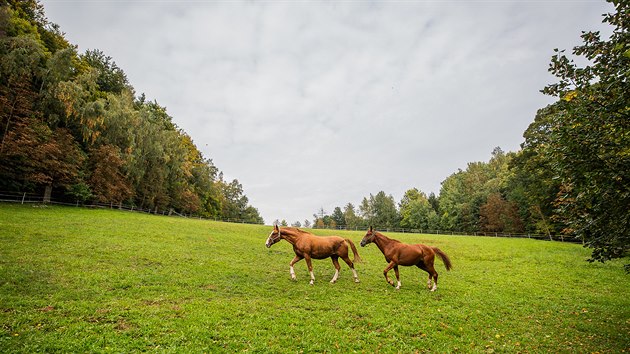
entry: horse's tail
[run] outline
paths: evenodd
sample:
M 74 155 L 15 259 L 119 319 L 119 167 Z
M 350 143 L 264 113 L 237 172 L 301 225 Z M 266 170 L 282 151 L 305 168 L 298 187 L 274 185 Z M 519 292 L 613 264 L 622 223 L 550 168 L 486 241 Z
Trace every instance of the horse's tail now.
M 452 264 L 449 257 L 442 251 L 438 248 L 436 247 L 432 247 L 433 250 L 442 260 L 443 261 L 446 268 L 448 270 L 452 269 Z
M 362 261 L 361 257 L 359 256 L 358 251 L 353 242 L 348 238 L 343 239 L 349 244 L 351 248 L 354 255 L 353 263 L 361 263 Z

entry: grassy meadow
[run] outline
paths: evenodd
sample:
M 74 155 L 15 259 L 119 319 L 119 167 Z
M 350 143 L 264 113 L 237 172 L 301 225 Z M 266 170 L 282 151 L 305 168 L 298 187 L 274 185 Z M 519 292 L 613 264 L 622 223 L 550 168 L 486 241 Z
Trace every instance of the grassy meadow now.
M 623 260 L 603 264 L 586 262 L 590 251 L 580 245 L 523 239 L 385 233 L 402 241 L 438 246 L 450 256 L 455 268 L 448 273 L 438 258 L 435 265 L 440 275 L 439 289 L 433 294 L 426 289 L 426 274 L 415 268 L 401 267 L 402 288 L 398 291 L 385 283 L 382 272 L 386 264 L 377 246 L 358 247 L 364 232 L 335 232 L 354 241 L 364 262 L 356 265 L 362 283 L 355 284 L 345 263 L 337 284 L 328 283 L 335 271 L 330 260 L 313 260 L 316 283 L 310 287 L 305 261 L 296 264 L 297 282 L 290 281 L 288 262 L 294 257 L 291 246 L 283 240 L 268 250 L 264 245 L 271 226 L 233 224 L 112 210 L 95 210 L 67 207 L 0 204 L 0 352 L 138 352 L 142 351 L 207 353 L 222 352 L 403 352 L 525 353 L 550 352 L 615 353 L 630 352 L 630 276 L 623 272 Z M 334 234 L 329 230 L 314 230 L 319 235 Z

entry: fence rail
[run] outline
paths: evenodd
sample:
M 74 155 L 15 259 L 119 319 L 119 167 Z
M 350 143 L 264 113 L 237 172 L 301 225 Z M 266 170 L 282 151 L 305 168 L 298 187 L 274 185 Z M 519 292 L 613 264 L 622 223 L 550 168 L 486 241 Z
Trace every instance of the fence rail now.
M 90 208 L 101 208 L 114 209 L 135 212 L 140 212 L 149 214 L 197 219 L 247 224 L 254 224 L 246 220 L 231 218 L 218 218 L 206 217 L 195 214 L 181 214 L 171 208 L 161 210 L 157 208 L 148 209 L 142 208 L 132 205 L 128 205 L 120 203 L 100 203 L 96 202 L 82 203 L 78 201 L 74 203 L 47 197 L 40 193 L 12 192 L 8 192 L 0 191 L 0 202 L 27 204 L 59 205 Z
M 576 238 L 572 236 L 562 235 L 549 235 L 528 233 L 524 234 L 518 233 L 492 232 L 470 232 L 460 231 L 438 230 L 410 229 L 402 228 L 380 227 L 375 225 L 374 228 L 379 231 L 386 232 L 408 233 L 425 234 L 447 235 L 468 236 L 500 237 L 505 238 L 525 238 L 550 241 L 555 241 L 575 243 L 584 243 L 581 239 Z M 312 227 L 315 229 L 326 229 L 347 230 L 358 231 L 365 230 L 365 227 L 349 227 L 341 225 L 343 226 L 329 227 Z
M 236 223 L 251 224 L 253 223 L 239 219 L 221 218 L 211 218 L 193 214 L 181 214 L 172 209 L 160 210 L 158 208 L 150 209 L 145 209 L 120 203 L 116 204 L 112 203 L 98 203 L 94 202 L 85 204 L 79 202 L 71 203 L 52 199 L 48 200 L 43 194 L 39 193 L 13 192 L 4 192 L 0 191 L 0 202 L 44 204 L 50 204 L 91 208 L 105 208 L 147 213 L 148 214 L 171 216 Z M 583 243 L 583 241 L 574 237 L 563 235 L 524 234 L 496 232 L 475 232 L 436 230 L 413 229 L 380 227 L 375 225 L 375 229 L 385 232 L 447 235 L 470 236 L 498 237 L 509 238 L 525 238 L 541 240 L 566 242 L 575 243 Z M 361 231 L 365 227 L 349 227 L 341 225 L 333 228 L 325 227 L 320 229 L 327 229 Z M 319 228 L 313 225 L 314 230 Z

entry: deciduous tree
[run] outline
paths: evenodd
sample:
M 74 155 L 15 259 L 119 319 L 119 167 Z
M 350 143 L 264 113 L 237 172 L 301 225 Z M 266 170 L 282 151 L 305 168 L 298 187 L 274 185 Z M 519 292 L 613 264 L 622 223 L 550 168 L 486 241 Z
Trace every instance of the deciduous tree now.
M 593 249 L 592 260 L 603 261 L 624 256 L 630 248 L 630 214 L 628 210 L 630 201 L 630 1 L 611 1 L 615 6 L 615 12 L 604 16 L 603 22 L 612 26 L 612 35 L 608 38 L 601 38 L 600 32 L 582 32 L 583 44 L 573 48 L 572 55 L 586 59 L 588 65 L 580 66 L 563 51 L 557 50 L 551 61 L 549 70 L 559 81 L 544 88 L 541 92 L 558 98 L 555 118 L 546 129 L 549 135 L 549 143 L 545 148 L 556 178 L 560 180 L 562 188 L 557 200 L 558 214 L 567 225 L 567 232 L 581 238 Z M 626 269 L 630 271 L 630 264 Z
M 425 230 L 434 230 L 439 228 L 438 218 L 437 214 L 425 194 L 414 188 L 407 191 L 399 204 L 400 215 L 401 217 L 400 226 L 404 228 Z
M 118 148 L 112 145 L 104 145 L 91 150 L 89 154 L 89 166 L 90 176 L 88 182 L 92 193 L 98 202 L 109 203 L 113 202 L 118 203 L 128 200 L 132 195 L 131 185 L 126 178 L 123 171 L 124 163 Z

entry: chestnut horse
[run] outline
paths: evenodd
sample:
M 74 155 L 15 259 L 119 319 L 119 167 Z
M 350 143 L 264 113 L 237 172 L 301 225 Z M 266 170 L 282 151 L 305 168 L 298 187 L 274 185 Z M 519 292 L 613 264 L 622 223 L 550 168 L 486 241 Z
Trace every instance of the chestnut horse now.
M 266 242 L 266 247 L 269 248 L 274 244 L 283 239 L 293 245 L 295 256 L 290 263 L 290 272 L 292 280 L 296 280 L 295 272 L 293 266 L 298 261 L 305 258 L 310 274 L 310 285 L 314 284 L 314 277 L 311 259 L 324 259 L 330 257 L 336 270 L 335 274 L 330 282 L 335 283 L 338 279 L 340 267 L 338 260 L 340 256 L 352 270 L 355 283 L 359 282 L 358 276 L 353 263 L 361 261 L 357 250 L 353 242 L 349 239 L 336 236 L 320 237 L 296 228 L 290 227 L 284 227 L 280 229 L 276 224 L 273 229 Z M 351 261 L 349 257 L 348 246 L 349 244 L 354 254 L 354 260 Z
M 386 280 L 390 285 L 395 286 L 393 281 L 389 279 L 388 272 L 393 268 L 395 272 L 397 283 L 396 289 L 400 289 L 401 284 L 399 276 L 398 266 L 416 266 L 425 271 L 429 274 L 427 286 L 432 291 L 437 290 L 438 274 L 434 267 L 434 258 L 436 254 L 441 258 L 444 263 L 447 270 L 452 269 L 452 264 L 449 258 L 444 252 L 437 248 L 421 244 L 406 244 L 394 239 L 390 239 L 379 232 L 375 231 L 370 227 L 360 244 L 363 247 L 370 243 L 375 243 L 385 257 L 386 261 L 389 263 L 384 270 L 384 275 Z

